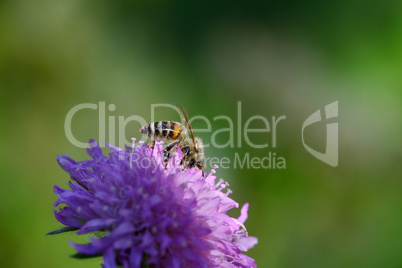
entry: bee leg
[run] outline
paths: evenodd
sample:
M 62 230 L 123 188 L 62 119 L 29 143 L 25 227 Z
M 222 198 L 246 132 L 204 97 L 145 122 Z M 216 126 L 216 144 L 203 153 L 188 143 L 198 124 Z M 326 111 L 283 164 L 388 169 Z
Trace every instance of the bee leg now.
M 189 168 L 192 168 L 196 162 L 195 159 L 192 159 L 189 163 L 188 167 L 189 165 Z
M 204 179 L 204 170 L 203 169 L 204 165 L 202 163 L 198 163 L 197 166 L 198 170 L 202 170 L 202 176 Z
M 155 140 L 153 140 L 149 143 L 148 144 L 148 148 L 150 148 L 154 149 L 155 144 Z
M 165 151 L 163 155 L 163 160 L 166 166 L 167 166 L 168 160 L 169 162 L 170 153 Z
M 169 152 L 173 147 L 181 142 L 181 139 L 179 140 L 174 141 L 171 143 L 165 148 L 165 152 Z
M 169 144 L 164 150 L 163 159 L 164 159 L 165 167 L 166 168 L 167 168 L 168 160 L 169 162 L 170 153 L 171 149 L 181 141 L 181 139 L 179 140 L 177 140 Z
M 184 153 L 180 163 L 180 165 L 183 165 L 183 163 L 185 159 L 189 153 L 190 152 L 190 148 L 189 147 L 185 147 L 182 149 Z
M 164 155 L 163 162 L 164 160 L 165 170 L 167 170 L 167 166 L 169 161 L 170 154 L 167 152 L 165 152 Z

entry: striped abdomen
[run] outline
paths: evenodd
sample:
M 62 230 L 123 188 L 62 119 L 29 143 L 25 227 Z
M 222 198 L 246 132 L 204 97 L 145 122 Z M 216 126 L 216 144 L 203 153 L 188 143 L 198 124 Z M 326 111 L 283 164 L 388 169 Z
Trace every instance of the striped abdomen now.
M 150 139 L 160 141 L 172 141 L 177 140 L 183 138 L 186 134 L 186 130 L 180 123 L 172 121 L 159 121 L 143 126 L 140 130 L 140 132 L 148 136 Z

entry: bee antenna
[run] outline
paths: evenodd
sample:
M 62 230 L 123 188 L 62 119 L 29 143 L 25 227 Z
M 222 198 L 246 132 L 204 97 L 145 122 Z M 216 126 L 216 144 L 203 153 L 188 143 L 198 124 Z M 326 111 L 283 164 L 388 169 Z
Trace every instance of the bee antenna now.
M 184 116 L 183 120 L 186 128 L 188 129 L 190 138 L 191 138 L 194 144 L 194 147 L 197 152 L 198 152 L 198 148 L 197 150 L 194 134 L 193 129 L 189 119 L 188 114 L 186 110 L 182 104 L 181 105 L 182 111 Z

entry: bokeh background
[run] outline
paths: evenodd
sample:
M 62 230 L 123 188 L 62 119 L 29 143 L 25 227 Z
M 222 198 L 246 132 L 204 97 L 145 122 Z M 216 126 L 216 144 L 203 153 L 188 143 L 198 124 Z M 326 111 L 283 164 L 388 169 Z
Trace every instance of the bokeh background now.
M 78 237 L 73 234 L 45 237 L 46 233 L 60 227 L 52 212 L 54 200 L 53 185 L 67 186 L 68 176 L 57 166 L 56 155 L 66 153 L 78 160 L 87 159 L 85 149 L 75 148 L 66 137 L 63 123 L 70 108 L 82 103 L 115 104 L 116 111 L 106 111 L 106 117 L 138 115 L 150 121 L 151 104 L 166 103 L 184 105 L 191 116 L 203 115 L 212 121 L 212 132 L 228 125 L 223 121 L 213 121 L 214 116 L 225 115 L 233 118 L 236 127 L 237 102 L 242 104 L 242 125 L 252 115 L 287 117 L 277 126 L 277 148 L 272 148 L 270 133 L 255 133 L 250 136 L 255 143 L 270 143 L 270 148 L 254 149 L 245 144 L 231 148 L 208 148 L 207 155 L 233 159 L 235 154 L 263 157 L 272 152 L 286 159 L 286 169 L 219 169 L 217 174 L 228 181 L 233 192 L 232 197 L 241 204 L 250 202 L 249 218 L 246 225 L 250 234 L 259 238 L 259 244 L 247 253 L 256 260 L 258 267 L 292 268 L 299 267 L 402 267 L 402 185 L 401 152 L 402 110 L 402 1 L 316 1 L 271 0 L 265 1 L 154 1 L 2 0 L 0 4 L 0 138 L 1 144 L 0 213 L 0 267 L 100 267 L 101 259 L 80 261 L 68 257 L 75 252 L 66 241 L 86 241 L 87 237 Z M 305 150 L 301 141 L 301 125 L 310 114 L 335 100 L 339 100 L 339 166 L 334 168 L 316 159 Z M 83 110 L 74 117 L 72 127 L 75 137 L 82 142 L 98 137 L 98 111 Z M 306 142 L 316 150 L 325 151 L 325 121 L 306 129 Z M 141 138 L 138 132 L 139 123 L 133 122 L 127 125 L 124 136 Z M 156 112 L 156 119 L 179 120 L 173 112 L 161 109 Z M 206 142 L 210 142 L 211 133 L 197 133 Z M 216 136 L 223 145 L 229 138 L 225 133 Z M 194 121 L 194 128 L 204 128 L 202 121 Z M 238 210 L 232 212 L 233 217 L 240 214 Z

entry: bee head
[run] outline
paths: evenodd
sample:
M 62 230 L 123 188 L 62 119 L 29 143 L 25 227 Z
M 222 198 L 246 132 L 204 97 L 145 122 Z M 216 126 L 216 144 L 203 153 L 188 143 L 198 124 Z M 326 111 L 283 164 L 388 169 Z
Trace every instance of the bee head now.
M 148 132 L 147 129 L 148 131 L 149 124 L 146 125 L 141 127 L 140 129 L 140 133 L 145 134 L 149 133 Z

